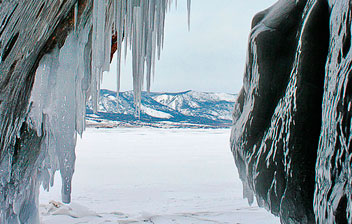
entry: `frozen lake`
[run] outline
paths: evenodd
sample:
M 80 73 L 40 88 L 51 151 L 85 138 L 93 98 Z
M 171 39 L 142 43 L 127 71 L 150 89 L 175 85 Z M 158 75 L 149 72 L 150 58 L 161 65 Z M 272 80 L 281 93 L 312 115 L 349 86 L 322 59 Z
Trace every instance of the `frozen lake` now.
M 72 205 L 66 207 L 49 201 L 60 201 L 60 177 L 56 175 L 56 185 L 49 193 L 42 191 L 40 196 L 42 224 L 115 223 L 188 224 L 210 223 L 249 224 L 272 224 L 279 223 L 278 219 L 262 209 L 255 206 L 250 207 L 242 197 L 242 185 L 237 173 L 229 145 L 230 129 L 216 130 L 184 129 L 119 128 L 117 129 L 88 129 L 84 134 L 83 139 L 78 140 L 76 152 L 77 154 L 76 169 L 73 182 Z

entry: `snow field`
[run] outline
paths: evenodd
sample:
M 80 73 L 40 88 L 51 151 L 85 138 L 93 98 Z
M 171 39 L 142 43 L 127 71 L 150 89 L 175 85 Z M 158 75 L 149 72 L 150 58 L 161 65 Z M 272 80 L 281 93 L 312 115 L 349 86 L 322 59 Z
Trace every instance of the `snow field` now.
M 56 185 L 49 193 L 42 191 L 40 195 L 41 211 L 42 224 L 110 223 L 145 223 L 166 224 L 170 223 L 183 224 L 215 223 L 244 224 L 272 224 L 279 223 L 279 220 L 261 208 L 248 206 L 246 200 L 242 199 L 242 185 L 237 173 L 229 146 L 230 129 L 217 130 L 186 129 L 119 128 L 117 129 L 88 129 L 84 134 L 83 139 L 78 140 L 76 152 L 77 156 L 76 168 L 73 180 L 72 205 L 63 205 L 57 202 L 60 198 L 60 180 L 57 174 Z

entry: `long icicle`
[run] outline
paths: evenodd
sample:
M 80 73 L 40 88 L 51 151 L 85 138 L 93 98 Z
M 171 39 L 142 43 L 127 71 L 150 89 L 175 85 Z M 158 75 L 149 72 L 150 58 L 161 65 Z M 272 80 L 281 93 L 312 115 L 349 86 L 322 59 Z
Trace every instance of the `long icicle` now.
M 125 58 L 127 54 L 128 46 L 132 52 L 132 61 L 134 98 L 138 116 L 140 108 L 141 92 L 143 87 L 144 79 L 146 79 L 146 83 L 147 91 L 150 91 L 151 81 L 155 68 L 155 64 L 156 54 L 158 59 L 160 59 L 161 51 L 163 47 L 164 39 L 165 16 L 168 9 L 172 4 L 174 0 L 113 0 L 114 10 L 116 9 L 114 21 L 115 25 L 114 30 L 117 36 L 117 48 L 116 52 L 117 62 L 117 102 L 120 89 L 121 69 L 121 52 L 123 41 L 125 45 Z M 190 28 L 190 18 L 191 0 L 187 0 L 188 20 L 188 28 Z M 175 5 L 178 3 L 175 0 Z

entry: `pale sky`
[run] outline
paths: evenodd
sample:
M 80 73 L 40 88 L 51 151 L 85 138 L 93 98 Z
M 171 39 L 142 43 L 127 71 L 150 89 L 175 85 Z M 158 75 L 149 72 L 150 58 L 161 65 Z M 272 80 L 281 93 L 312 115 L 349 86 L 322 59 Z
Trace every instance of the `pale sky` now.
M 277 0 L 192 0 L 191 19 L 191 30 L 188 32 L 187 21 L 186 0 L 178 0 L 178 9 L 173 8 L 167 15 L 166 22 L 164 48 L 161 55 L 161 60 L 156 62 L 156 71 L 154 81 L 152 82 L 151 91 L 156 92 L 176 92 L 188 90 L 192 90 L 210 92 L 218 92 L 237 93 L 241 89 L 247 49 L 247 44 L 251 21 L 253 17 L 257 12 L 261 11 L 274 4 Z M 122 66 L 121 91 L 132 90 L 131 60 L 129 58 Z M 116 90 L 116 74 L 115 76 L 116 65 L 113 59 L 111 67 L 111 72 L 105 74 L 103 79 L 102 88 Z

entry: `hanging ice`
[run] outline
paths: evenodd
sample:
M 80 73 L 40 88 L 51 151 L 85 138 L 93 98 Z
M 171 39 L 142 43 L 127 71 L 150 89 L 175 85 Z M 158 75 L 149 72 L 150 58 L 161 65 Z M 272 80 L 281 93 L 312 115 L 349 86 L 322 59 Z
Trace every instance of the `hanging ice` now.
M 144 79 L 147 78 L 147 88 L 150 89 L 150 81 L 156 55 L 156 51 L 159 58 L 163 42 L 163 33 L 166 12 L 173 0 L 90 0 L 87 6 L 79 1 L 64 1 L 66 10 L 72 9 L 65 28 L 71 29 L 68 35 L 59 33 L 60 38 L 66 38 L 65 42 L 50 47 L 50 52 L 46 52 L 49 48 L 42 51 L 47 53 L 41 58 L 36 69 L 34 83 L 32 88 L 28 111 L 22 111 L 23 117 L 15 118 L 16 128 L 9 128 L 8 135 L 18 139 L 14 141 L 15 146 L 4 147 L 0 163 L 0 223 L 16 224 L 23 223 L 39 223 L 38 204 L 38 195 L 40 183 L 47 191 L 54 183 L 54 173 L 59 170 L 63 181 L 62 190 L 62 201 L 70 203 L 71 184 L 75 160 L 75 147 L 77 134 L 81 135 L 85 128 L 85 119 L 86 102 L 91 98 L 97 111 L 98 94 L 103 71 L 108 71 L 111 57 L 112 42 L 117 45 L 116 52 L 118 59 L 118 67 L 117 76 L 120 76 L 121 47 L 123 43 L 132 49 L 133 63 L 133 75 L 136 104 L 138 108 Z M 38 7 L 35 12 L 39 15 L 42 9 L 48 13 L 45 5 Z M 41 37 L 48 35 L 45 28 Z M 5 59 L 2 51 L 1 53 L 1 62 Z M 8 3 L 3 1 L 4 9 Z M 13 143 L 9 140 L 6 140 L 8 145 Z M 6 138 L 7 134 L 1 137 Z
M 133 0 L 124 1 L 102 0 L 94 0 L 92 16 L 92 33 L 91 44 L 89 41 L 90 23 L 78 31 L 78 4 L 75 5 L 75 14 L 74 33 L 69 35 L 64 46 L 60 49 L 55 49 L 51 54 L 44 57 L 38 69 L 31 99 L 32 105 L 30 116 L 30 124 L 38 131 L 38 135 L 45 134 L 45 140 L 43 144 L 43 151 L 47 152 L 49 160 L 44 165 L 48 170 L 52 179 L 55 171 L 59 168 L 63 181 L 62 195 L 64 202 L 70 202 L 71 181 L 74 169 L 76 132 L 82 134 L 85 127 L 84 119 L 86 102 L 90 94 L 92 99 L 94 110 L 97 111 L 99 89 L 103 71 L 108 71 L 110 62 L 112 33 L 116 35 L 118 69 L 117 73 L 119 85 L 120 73 L 121 50 L 123 41 L 132 48 L 133 66 L 133 78 L 136 107 L 140 109 L 141 92 L 143 85 L 144 75 L 146 71 L 147 86 L 150 90 L 150 81 L 155 58 L 155 53 L 157 49 L 159 58 L 163 42 L 164 23 L 166 11 L 173 0 L 147 0 L 143 1 Z M 91 48 L 91 64 L 87 63 Z M 190 0 L 187 0 L 187 8 L 190 9 Z M 49 186 L 46 179 L 43 185 Z M 45 130 L 41 129 L 43 123 Z M 78 37 L 75 33 L 79 32 Z
M 86 51 L 85 51 L 88 41 L 90 26 L 87 26 L 81 31 L 79 37 L 72 33 L 67 37 L 65 45 L 60 49 L 54 49 L 52 53 L 43 58 L 37 70 L 36 78 L 31 99 L 32 102 L 29 122 L 33 129 L 37 130 L 39 136 L 44 134 L 44 139 L 42 145 L 42 152 L 45 159 L 42 165 L 42 169 L 47 171 L 43 173 L 50 173 L 49 178 L 44 178 L 44 187 L 48 189 L 50 179 L 53 180 L 55 171 L 59 169 L 63 180 L 62 193 L 63 202 L 70 203 L 71 181 L 74 170 L 75 154 L 76 133 L 82 134 L 84 127 L 85 105 L 88 87 L 87 83 L 89 75 L 85 66 Z
M 148 89 L 150 89 L 150 81 L 157 50 L 159 58 L 163 42 L 164 23 L 166 12 L 173 0 L 91 0 L 92 5 L 84 5 L 79 1 L 71 2 L 72 15 L 73 19 L 70 25 L 71 31 L 67 36 L 64 43 L 55 47 L 42 57 L 37 68 L 29 105 L 27 117 L 19 122 L 23 129 L 19 133 L 32 136 L 23 136 L 17 135 L 23 155 L 14 155 L 13 151 L 6 152 L 0 162 L 0 223 L 16 224 L 21 223 L 38 223 L 38 195 L 40 183 L 47 190 L 53 185 L 55 172 L 59 169 L 62 179 L 62 200 L 66 203 L 70 203 L 71 184 L 75 160 L 75 147 L 77 133 L 81 135 L 85 128 L 85 116 L 86 102 L 91 98 L 97 111 L 98 94 L 103 71 L 108 71 L 111 57 L 112 39 L 116 40 L 116 56 L 118 60 L 118 68 L 117 75 L 119 80 L 120 73 L 121 49 L 123 43 L 132 49 L 133 63 L 133 75 L 136 105 L 139 109 L 142 87 L 146 76 Z M 31 161 L 24 160 L 24 164 L 13 162 L 20 156 L 28 156 Z M 21 141 L 32 141 L 27 145 Z M 21 165 L 26 167 L 25 171 L 22 170 Z M 12 183 L 14 177 L 17 182 Z M 34 154 L 29 156 L 26 152 Z
M 154 67 L 156 51 L 158 55 L 158 59 L 160 59 L 160 53 L 163 45 L 165 17 L 167 9 L 172 4 L 173 0 L 147 0 L 141 1 L 137 0 L 119 1 L 95 0 L 93 12 L 93 32 L 92 55 L 92 68 L 93 76 L 91 85 L 93 90 L 97 90 L 92 94 L 94 108 L 97 109 L 97 97 L 101 76 L 103 70 L 108 70 L 108 66 L 110 55 L 111 34 L 114 33 L 116 37 L 117 50 L 116 54 L 117 60 L 117 92 L 119 92 L 120 80 L 121 48 L 124 40 L 126 46 L 130 47 L 132 51 L 133 79 L 133 84 L 136 107 L 140 108 L 141 93 L 145 78 L 147 82 L 146 86 L 149 92 L 152 74 Z M 190 16 L 191 0 L 187 0 L 188 18 L 188 25 L 190 25 Z M 105 48 L 101 46 L 105 43 Z M 101 18 L 105 17 L 105 21 Z M 105 15 L 106 11 L 109 14 Z

